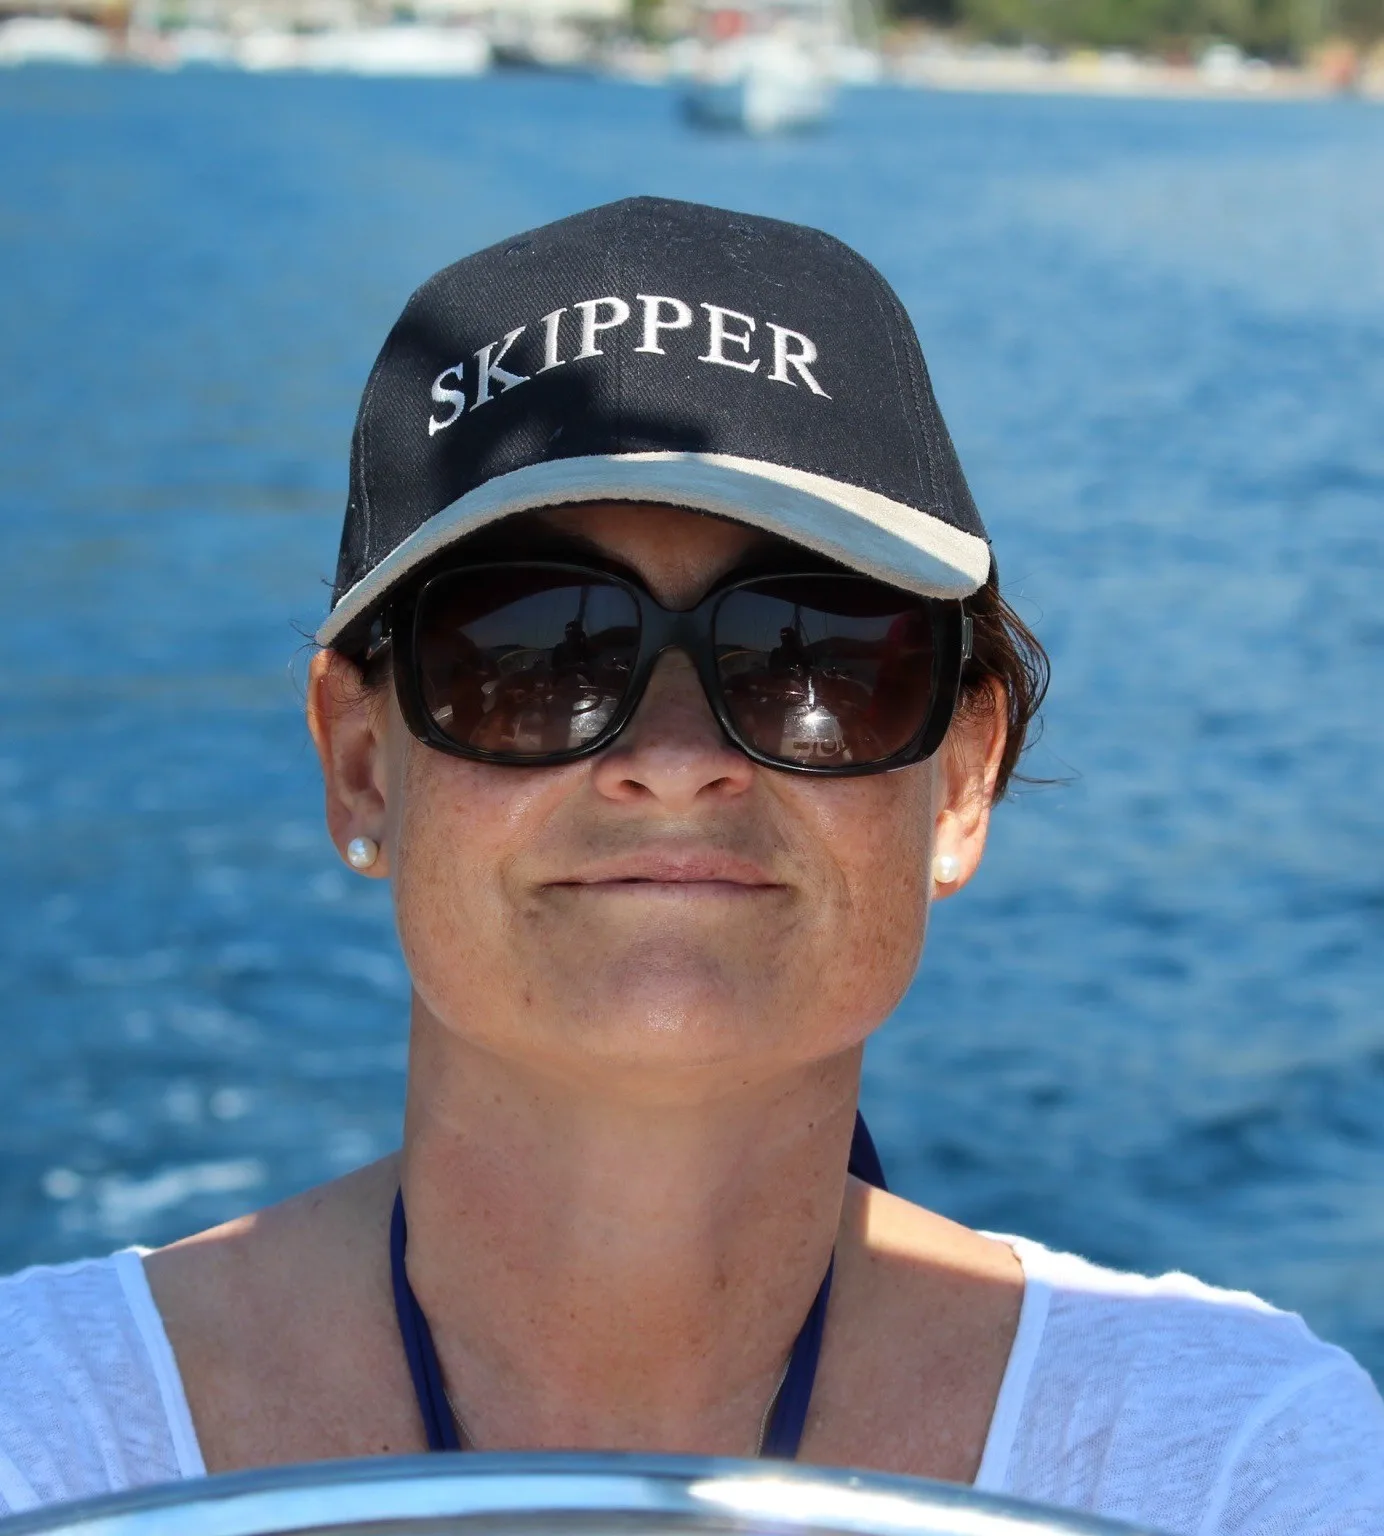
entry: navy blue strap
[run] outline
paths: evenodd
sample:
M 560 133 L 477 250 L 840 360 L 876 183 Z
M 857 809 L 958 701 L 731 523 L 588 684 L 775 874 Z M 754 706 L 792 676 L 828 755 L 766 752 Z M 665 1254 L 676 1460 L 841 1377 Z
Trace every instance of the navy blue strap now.
M 438 1357 L 429 1326 L 408 1279 L 405 1263 L 407 1229 L 401 1189 L 396 1195 L 391 1221 L 390 1244 L 392 1283 L 400 1333 L 430 1451 L 461 1450 L 454 1416 L 447 1400 Z
M 792 1460 L 796 1458 L 802 1439 L 815 1381 L 834 1269 L 834 1253 L 820 1287 L 793 1347 L 785 1374 L 777 1395 L 759 1454 L 765 1458 Z
M 405 1262 L 407 1229 L 401 1190 L 394 1201 L 390 1235 L 391 1273 L 400 1333 L 430 1451 L 461 1450 L 455 1418 L 447 1399 L 439 1361 L 430 1329 L 409 1282 Z M 765 1458 L 795 1459 L 800 1446 L 815 1381 L 834 1269 L 834 1254 L 793 1348 L 769 1421 L 760 1454 Z M 874 1187 L 887 1188 L 879 1156 L 862 1116 L 857 1113 L 848 1167 L 851 1174 Z
M 795 1459 L 802 1439 L 814 1386 L 834 1270 L 834 1255 L 795 1344 L 768 1424 L 760 1454 L 767 1458 Z M 881 1161 L 863 1116 L 857 1111 L 847 1172 L 866 1183 L 881 1189 L 887 1189 Z
M 848 1165 L 848 1173 L 871 1186 L 887 1192 L 888 1187 L 880 1158 L 870 1132 L 861 1114 L 857 1111 Z

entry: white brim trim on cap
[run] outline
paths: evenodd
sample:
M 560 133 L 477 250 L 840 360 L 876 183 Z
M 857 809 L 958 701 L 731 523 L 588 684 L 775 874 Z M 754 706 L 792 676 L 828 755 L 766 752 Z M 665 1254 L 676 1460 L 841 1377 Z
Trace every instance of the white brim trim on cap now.
M 989 543 L 931 515 L 871 491 L 802 470 L 725 454 L 657 452 L 565 458 L 532 464 L 487 481 L 436 513 L 343 595 L 316 635 L 317 643 L 326 648 L 398 581 L 455 541 L 496 520 L 518 512 L 559 505 L 606 500 L 646 501 L 713 513 L 783 537 L 853 569 L 925 596 L 962 599 L 986 581 L 990 565 Z

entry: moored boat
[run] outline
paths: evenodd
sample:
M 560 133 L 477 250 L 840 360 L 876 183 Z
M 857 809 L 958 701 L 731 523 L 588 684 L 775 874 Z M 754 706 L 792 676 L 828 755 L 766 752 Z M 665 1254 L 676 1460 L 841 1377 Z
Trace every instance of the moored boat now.
M 698 15 L 696 33 L 675 50 L 682 77 L 682 98 L 687 115 L 698 124 L 762 134 L 815 127 L 830 119 L 845 59 L 853 61 L 863 52 L 849 10 L 841 0 L 800 0 L 771 4 L 763 0 L 740 0 L 735 4 L 703 9 Z

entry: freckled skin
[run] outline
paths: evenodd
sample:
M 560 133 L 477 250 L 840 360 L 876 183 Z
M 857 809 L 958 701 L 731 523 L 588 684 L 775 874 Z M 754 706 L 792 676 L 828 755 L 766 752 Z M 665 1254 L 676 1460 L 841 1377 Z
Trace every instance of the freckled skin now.
M 686 1067 L 704 1084 L 706 1073 L 732 1063 L 748 1080 L 854 1047 L 889 1013 L 909 984 L 919 959 L 926 920 L 937 770 L 933 762 L 886 775 L 829 781 L 754 766 L 723 739 L 689 661 L 671 652 L 662 659 L 634 723 L 599 757 L 559 768 L 519 769 L 472 763 L 429 750 L 409 737 L 392 704 L 387 722 L 390 820 L 385 835 L 401 939 L 419 1000 L 438 1024 L 503 1053 L 521 1052 L 555 1072 Z M 750 530 L 683 512 L 617 506 L 552 513 L 637 568 L 664 601 L 688 605 L 758 542 Z M 590 861 L 666 840 L 702 844 L 752 858 L 783 885 L 772 894 L 722 901 L 609 900 L 553 883 Z M 661 754 L 690 761 L 685 785 L 669 770 L 651 793 L 641 783 Z M 472 1007 L 476 976 L 487 978 L 484 1016 Z M 513 998 L 514 1007 L 496 1011 L 496 998 Z
M 1023 1272 L 1009 1248 L 844 1177 L 864 1042 L 908 987 L 921 953 L 930 899 L 960 890 L 978 865 L 1003 741 L 1003 710 L 958 719 L 934 759 L 890 774 L 833 780 L 760 768 L 725 741 L 686 658 L 665 654 L 627 730 L 600 754 L 562 768 L 519 769 L 471 763 L 422 746 L 405 729 L 389 686 L 364 691 L 351 662 L 327 653 L 313 661 L 308 715 L 324 769 L 328 826 L 340 851 L 359 835 L 381 847 L 368 877 L 392 879 L 399 935 L 414 985 L 403 1150 L 310 1194 L 151 1254 L 145 1268 L 177 1357 L 207 1465 L 214 1470 L 423 1447 L 419 1414 L 397 1334 L 388 1261 L 389 1212 L 401 1188 L 409 1216 L 408 1272 L 467 1426 L 482 1448 L 614 1448 L 748 1455 L 796 1334 L 834 1253 L 833 1295 L 803 1459 L 964 1480 L 974 1475 L 1017 1322 Z M 734 523 L 657 506 L 615 503 L 548 511 L 519 528 L 575 535 L 633 571 L 669 606 L 689 606 L 765 542 Z M 649 851 L 736 861 L 740 880 L 580 878 Z M 955 858 L 957 879 L 933 890 L 933 853 Z

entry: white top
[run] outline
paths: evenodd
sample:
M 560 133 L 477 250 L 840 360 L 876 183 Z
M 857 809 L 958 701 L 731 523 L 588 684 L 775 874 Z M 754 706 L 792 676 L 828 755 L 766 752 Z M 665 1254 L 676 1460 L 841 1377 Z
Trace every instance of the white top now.
M 1368 1376 L 1346 1353 L 1315 1338 L 1299 1317 L 1275 1310 L 1249 1294 L 1214 1289 L 1180 1273 L 1152 1279 L 1109 1271 L 1022 1239 L 1004 1237 L 1022 1261 L 1026 1282 L 1020 1320 L 975 1486 L 1153 1526 L 1178 1536 L 1384 1536 L 1384 1404 Z M 179 1373 L 137 1250 L 102 1259 L 32 1269 L 0 1281 L 0 1514 L 206 1472 Z

